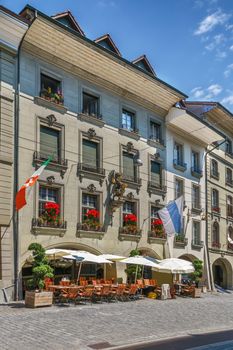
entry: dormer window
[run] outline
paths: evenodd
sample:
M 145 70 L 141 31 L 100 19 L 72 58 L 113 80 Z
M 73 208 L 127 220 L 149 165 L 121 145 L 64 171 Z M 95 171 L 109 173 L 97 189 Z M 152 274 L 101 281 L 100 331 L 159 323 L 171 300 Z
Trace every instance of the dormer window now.
M 121 54 L 114 42 L 109 34 L 107 34 L 95 39 L 95 43 L 96 43 L 108 50 L 120 56 L 121 56 Z
M 153 75 L 156 76 L 155 72 L 149 61 L 146 56 L 147 55 L 143 55 L 133 61 L 131 62 L 140 68 Z

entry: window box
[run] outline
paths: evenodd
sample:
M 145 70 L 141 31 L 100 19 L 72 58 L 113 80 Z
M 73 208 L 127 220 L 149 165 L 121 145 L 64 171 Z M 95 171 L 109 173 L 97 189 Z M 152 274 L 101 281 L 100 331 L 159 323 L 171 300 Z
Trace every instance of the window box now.
M 216 241 L 212 241 L 212 245 L 211 243 L 213 249 L 214 248 L 220 249 L 221 247 L 221 243 Z
M 199 249 L 203 248 L 204 244 L 204 242 L 200 240 L 192 240 L 191 245 L 193 249 Z
M 48 99 L 42 98 L 44 97 L 35 96 L 34 99 L 34 103 L 35 103 L 46 108 L 48 108 L 60 113 L 63 114 L 67 113 L 67 109 L 68 110 L 63 104 L 59 104 L 52 101 Z
M 136 226 L 132 225 L 127 225 L 129 226 L 120 227 L 119 230 L 119 240 L 123 241 L 124 240 L 130 241 L 134 241 L 138 242 L 140 239 L 142 235 L 142 231 Z
M 212 208 L 212 213 L 220 215 L 221 213 L 221 208 L 220 207 L 212 206 L 211 210 Z
M 53 170 L 55 171 L 59 171 L 62 177 L 63 177 L 68 168 L 68 160 L 63 158 L 58 157 L 60 158 L 56 161 L 55 160 L 51 160 L 47 167 L 47 169 Z M 33 155 L 33 163 L 36 167 L 40 167 L 41 164 L 49 158 L 49 155 L 48 155 L 35 151 Z
M 175 159 L 174 158 L 173 163 L 174 168 L 178 170 L 183 172 L 187 170 L 187 164 L 179 160 Z
M 119 134 L 135 139 L 135 140 L 139 140 L 140 138 L 139 130 L 137 129 L 132 129 L 132 130 L 125 128 L 119 128 Z
M 203 176 L 203 171 L 200 169 L 193 167 L 191 169 L 191 174 L 193 177 L 200 178 Z
M 62 220 L 60 220 L 56 222 L 49 222 L 44 220 L 40 218 L 33 218 L 32 221 L 32 232 L 36 235 L 41 235 L 39 234 L 46 235 L 53 235 L 63 237 L 67 229 L 67 222 Z
M 104 227 L 99 224 L 77 223 L 77 237 L 93 238 L 102 239 L 105 233 L 105 231 Z
M 78 114 L 78 118 L 82 121 L 87 122 L 91 124 L 98 125 L 96 126 L 103 127 L 105 125 L 105 121 L 103 121 L 102 116 L 103 115 L 98 115 L 85 113 L 83 112 Z
M 167 238 L 166 233 L 164 231 L 160 232 L 158 232 L 153 230 L 148 232 L 148 242 L 151 243 L 157 243 L 164 244 L 166 242 Z
M 174 240 L 174 246 L 177 247 L 183 247 L 187 246 L 188 242 L 188 238 L 186 238 L 184 234 L 177 234 L 179 235 L 175 235 Z

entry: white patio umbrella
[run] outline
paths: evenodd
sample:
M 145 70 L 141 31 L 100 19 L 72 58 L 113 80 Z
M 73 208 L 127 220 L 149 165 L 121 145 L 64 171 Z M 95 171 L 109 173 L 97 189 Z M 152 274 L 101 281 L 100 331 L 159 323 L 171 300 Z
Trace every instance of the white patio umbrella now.
M 182 259 L 174 258 L 163 259 L 159 264 L 159 268 L 158 270 L 159 272 L 170 273 L 174 274 L 191 273 L 195 271 L 194 267 L 192 263 L 188 261 Z
M 53 249 L 49 249 L 45 251 L 45 255 L 50 259 L 55 259 L 53 260 L 60 258 L 61 258 L 65 255 L 69 254 L 72 251 L 68 249 L 67 249 L 51 248 Z
M 157 264 L 147 259 L 142 256 L 134 256 L 132 257 L 128 257 L 130 258 L 123 259 L 119 261 L 120 263 L 131 264 L 137 265 L 136 269 L 135 278 L 135 284 L 137 279 L 138 267 L 139 265 L 144 266 L 149 266 L 157 269 L 158 271 L 159 269 L 159 264 Z
M 108 260 L 114 261 L 118 261 L 127 258 L 123 256 L 120 256 L 112 254 L 103 254 L 101 255 L 100 256 Z

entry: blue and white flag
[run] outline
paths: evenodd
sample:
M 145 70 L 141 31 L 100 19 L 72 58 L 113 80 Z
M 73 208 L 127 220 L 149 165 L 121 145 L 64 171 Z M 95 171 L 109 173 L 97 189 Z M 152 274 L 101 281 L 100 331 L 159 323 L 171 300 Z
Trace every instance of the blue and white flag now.
M 158 211 L 158 214 L 163 223 L 165 231 L 168 236 L 173 236 L 181 232 L 183 224 L 183 195 L 175 200 L 170 202 L 166 207 Z

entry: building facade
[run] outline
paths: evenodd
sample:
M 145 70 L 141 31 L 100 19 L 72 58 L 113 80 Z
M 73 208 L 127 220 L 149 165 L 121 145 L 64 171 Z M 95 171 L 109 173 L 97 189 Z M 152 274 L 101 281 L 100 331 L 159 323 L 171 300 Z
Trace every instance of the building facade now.
M 45 248 L 66 248 L 86 250 L 96 254 L 109 253 L 127 256 L 136 248 L 143 254 L 160 259 L 171 256 L 207 260 L 204 253 L 205 239 L 205 226 L 203 221 L 205 197 L 205 175 L 203 171 L 203 155 L 207 146 L 220 138 L 219 134 L 204 122 L 183 108 L 173 106 L 188 96 L 158 79 L 145 55 L 131 62 L 125 60 L 108 34 L 93 41 L 87 38 L 70 12 L 62 13 L 51 18 L 28 5 L 20 14 L 30 25 L 22 41 L 20 51 L 19 79 L 20 83 L 17 138 L 18 146 L 16 158 L 18 175 L 15 183 L 18 189 L 49 156 L 51 161 L 30 193 L 25 207 L 19 211 L 15 234 L 20 239 L 16 256 L 18 266 L 19 284 L 22 292 L 24 282 L 30 274 L 28 245 L 33 242 L 41 243 Z M 179 195 L 184 195 L 184 230 L 177 235 L 169 250 L 166 235 L 158 224 L 157 211 Z M 104 276 L 126 278 L 125 267 L 117 263 L 105 267 Z M 59 219 L 51 221 L 45 208 L 48 202 L 56 205 L 59 212 Z M 96 267 L 87 266 L 84 275 L 96 274 Z M 55 269 L 58 275 L 68 274 L 65 265 Z M 157 274 L 156 279 L 165 281 L 171 277 Z

